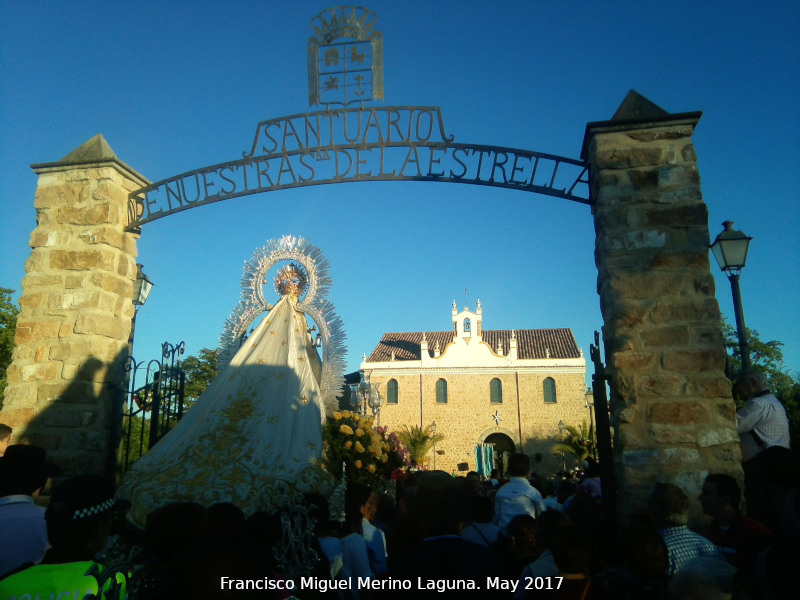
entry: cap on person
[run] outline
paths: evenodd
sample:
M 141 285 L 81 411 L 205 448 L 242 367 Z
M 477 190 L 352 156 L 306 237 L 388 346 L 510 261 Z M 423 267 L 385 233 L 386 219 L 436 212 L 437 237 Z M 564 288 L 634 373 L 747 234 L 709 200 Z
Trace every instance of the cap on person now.
M 72 477 L 61 484 L 54 490 L 47 516 L 48 520 L 56 516 L 67 520 L 78 521 L 110 511 L 127 510 L 132 504 L 127 500 L 114 498 L 114 488 L 110 481 L 100 475 L 86 474 Z
M 18 493 L 18 488 L 30 488 L 30 492 L 22 489 L 22 493 L 31 493 L 43 485 L 49 477 L 55 477 L 61 474 L 61 468 L 46 460 L 46 451 L 41 447 L 29 445 L 10 445 L 0 459 L 0 479 L 3 483 L 2 491 L 7 493 L 6 488 L 14 488 L 14 493 Z

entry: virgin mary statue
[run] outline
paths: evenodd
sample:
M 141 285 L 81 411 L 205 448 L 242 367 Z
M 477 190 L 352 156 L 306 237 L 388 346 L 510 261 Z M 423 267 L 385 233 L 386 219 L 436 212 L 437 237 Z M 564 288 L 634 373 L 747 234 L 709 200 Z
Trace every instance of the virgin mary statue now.
M 343 353 L 339 321 L 330 304 L 323 297 L 330 283 L 326 262 L 319 250 L 301 238 L 283 237 L 258 250 L 245 266 L 242 299 L 227 322 L 222 338 L 222 367 L 218 376 L 178 424 L 130 469 L 124 478 L 118 494 L 132 501 L 131 520 L 143 526 L 148 513 L 165 504 L 178 501 L 195 501 L 206 506 L 218 502 L 232 502 L 249 515 L 259 510 L 275 511 L 290 503 L 298 494 L 315 491 L 327 494 L 333 481 L 319 466 L 323 448 L 321 426 L 327 412 L 332 412 L 342 383 Z M 286 263 L 273 280 L 280 299 L 273 305 L 265 300 L 263 290 L 267 271 L 280 262 Z M 247 329 L 266 311 L 266 315 L 242 344 Z M 317 351 L 317 347 L 323 348 L 322 360 Z

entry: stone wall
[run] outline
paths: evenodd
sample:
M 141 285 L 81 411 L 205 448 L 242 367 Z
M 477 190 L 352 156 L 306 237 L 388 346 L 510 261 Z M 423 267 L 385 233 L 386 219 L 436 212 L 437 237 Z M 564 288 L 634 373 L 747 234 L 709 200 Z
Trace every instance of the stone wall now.
M 707 472 L 722 472 L 741 476 L 740 457 L 730 385 L 724 374 L 725 354 L 714 282 L 709 265 L 709 240 L 707 208 L 703 202 L 692 136 L 700 114 L 669 115 L 640 97 L 629 96 L 612 121 L 588 124 L 583 156 L 590 164 L 592 196 L 595 200 L 596 258 L 607 370 L 611 377 L 612 426 L 616 429 L 615 458 L 622 513 L 642 510 L 652 485 L 659 480 L 678 484 L 691 498 L 696 498 Z
M 427 426 L 436 421 L 437 431 L 446 437 L 436 448 L 445 454 L 437 456 L 436 467 L 449 472 L 456 470 L 459 463 L 468 462 L 470 471 L 475 469 L 474 447 L 492 433 L 503 433 L 511 438 L 518 450 L 533 456 L 541 454 L 542 461 L 532 466 L 540 474 L 552 474 L 561 468 L 561 460 L 552 455 L 551 448 L 559 439 L 558 423 L 562 419 L 565 424 L 579 427 L 582 421 L 589 422 L 589 415 L 585 405 L 585 382 L 583 373 L 519 373 L 519 407 L 517 403 L 517 377 L 514 371 L 476 374 L 458 373 L 425 373 L 422 377 L 422 402 L 420 402 L 420 373 L 388 375 L 373 371 L 370 379 L 371 385 L 378 385 L 383 397 L 388 397 L 387 385 L 390 378 L 398 381 L 398 404 L 384 404 L 380 414 L 380 424 L 395 430 L 405 424 Z M 544 402 L 542 381 L 549 376 L 556 380 L 557 402 L 551 405 Z M 496 377 L 502 381 L 503 403 L 490 402 L 490 381 Z M 436 403 L 436 381 L 441 377 L 448 382 L 448 403 Z M 493 417 L 495 411 L 502 418 L 497 424 Z M 574 465 L 574 461 L 567 460 L 568 467 Z M 432 465 L 432 454 L 428 466 Z
M 132 283 L 136 275 L 136 234 L 125 233 L 128 193 L 148 183 L 116 158 L 102 139 L 94 138 L 60 162 L 33 166 L 39 177 L 34 203 L 37 225 L 30 237 L 31 254 L 25 266 L 13 361 L 8 370 L 8 384 L 0 420 L 14 428 L 13 443 L 30 443 L 46 447 L 49 459 L 60 465 L 66 474 L 86 471 L 105 472 L 115 449 L 112 439 L 112 417 L 119 395 L 133 314 Z

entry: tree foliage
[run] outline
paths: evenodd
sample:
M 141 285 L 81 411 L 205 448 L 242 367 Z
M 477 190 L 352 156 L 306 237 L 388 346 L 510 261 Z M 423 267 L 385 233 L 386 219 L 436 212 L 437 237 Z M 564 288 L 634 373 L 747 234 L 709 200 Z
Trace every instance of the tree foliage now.
M 579 428 L 565 424 L 562 441 L 556 444 L 550 449 L 553 454 L 574 456 L 578 463 L 581 464 L 590 456 L 594 456 L 596 452 L 596 438 L 593 430 L 584 420 Z
M 427 455 L 435 444 L 444 440 L 445 436 L 440 433 L 434 433 L 429 425 L 424 428 L 416 425 L 403 425 L 396 433 L 400 440 L 408 450 L 410 460 L 421 466 L 425 463 Z
M 199 351 L 198 356 L 189 356 L 181 361 L 181 367 L 186 373 L 184 406 L 187 411 L 198 399 L 216 377 L 219 371 L 219 360 L 221 349 L 212 349 L 204 348 Z
M 6 385 L 6 377 L 7 369 L 12 361 L 12 355 L 14 347 L 14 340 L 16 331 L 17 317 L 19 309 L 12 299 L 13 290 L 5 288 L 0 288 L 0 407 L 2 407 L 4 392 Z

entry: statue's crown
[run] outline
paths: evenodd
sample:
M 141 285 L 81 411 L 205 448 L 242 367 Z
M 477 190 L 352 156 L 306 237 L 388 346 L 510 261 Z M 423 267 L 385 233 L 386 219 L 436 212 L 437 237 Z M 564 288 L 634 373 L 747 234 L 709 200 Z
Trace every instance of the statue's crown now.
M 360 41 L 368 40 L 373 31 L 377 20 L 377 15 L 362 7 L 341 6 L 324 10 L 312 19 L 310 23 L 316 39 L 322 44 L 327 44 L 337 39 L 344 38 L 353 38 Z

